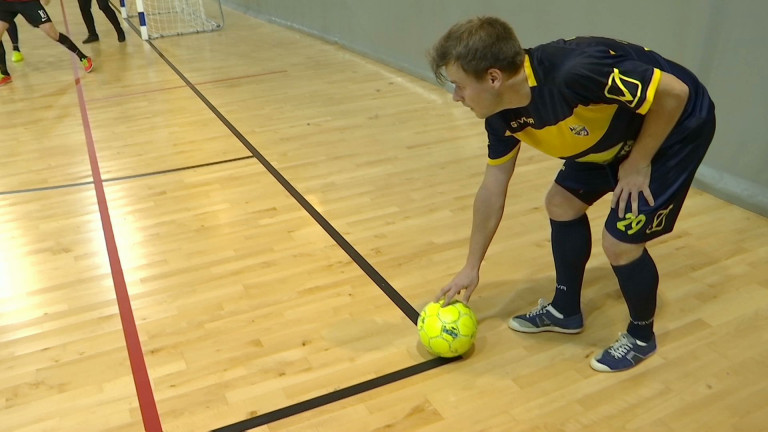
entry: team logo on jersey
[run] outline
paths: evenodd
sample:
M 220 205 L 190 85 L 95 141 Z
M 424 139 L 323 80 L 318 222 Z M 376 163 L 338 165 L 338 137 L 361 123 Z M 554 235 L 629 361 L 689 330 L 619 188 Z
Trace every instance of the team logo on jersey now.
M 607 97 L 619 100 L 631 107 L 635 106 L 639 100 L 642 92 L 642 84 L 638 81 L 620 74 L 618 69 L 614 68 L 611 76 L 609 77 L 607 85 L 604 92 Z
M 619 151 L 616 155 L 615 158 L 621 158 L 628 154 L 631 151 L 635 141 L 633 140 L 629 140 L 623 143 L 622 142 L 622 146 Z
M 672 208 L 674 207 L 674 203 L 667 208 L 656 213 L 654 217 L 653 223 L 648 228 L 645 233 L 649 233 L 661 230 L 664 226 L 666 222 L 666 218 Z
M 575 135 L 584 137 L 589 135 L 589 132 L 587 128 L 583 125 L 571 125 L 570 127 L 569 125 L 569 130 Z

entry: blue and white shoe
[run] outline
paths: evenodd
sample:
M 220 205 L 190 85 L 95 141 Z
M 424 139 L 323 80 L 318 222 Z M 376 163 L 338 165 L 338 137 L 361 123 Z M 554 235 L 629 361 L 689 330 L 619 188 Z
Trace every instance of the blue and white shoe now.
M 564 317 L 543 299 L 540 299 L 537 307 L 533 310 L 525 314 L 515 316 L 508 321 L 508 326 L 513 330 L 526 333 L 535 333 L 547 331 L 571 334 L 580 333 L 583 329 L 583 316 L 580 314 L 570 317 Z
M 617 341 L 600 354 L 591 360 L 590 365 L 594 370 L 602 372 L 615 372 L 627 370 L 632 368 L 656 352 L 657 346 L 655 336 L 649 343 L 644 343 L 635 339 L 630 335 L 626 333 L 620 333 Z

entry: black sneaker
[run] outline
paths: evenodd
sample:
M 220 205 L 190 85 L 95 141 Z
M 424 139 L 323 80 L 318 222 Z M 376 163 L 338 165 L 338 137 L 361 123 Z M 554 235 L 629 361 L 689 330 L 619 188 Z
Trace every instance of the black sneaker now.
M 83 44 L 87 44 L 99 41 L 99 36 L 96 34 L 89 34 L 86 39 L 85 38 L 82 42 Z
M 126 40 L 126 36 L 124 30 L 121 28 L 120 28 L 116 30 L 117 34 L 117 38 L 118 42 L 122 43 L 123 42 Z

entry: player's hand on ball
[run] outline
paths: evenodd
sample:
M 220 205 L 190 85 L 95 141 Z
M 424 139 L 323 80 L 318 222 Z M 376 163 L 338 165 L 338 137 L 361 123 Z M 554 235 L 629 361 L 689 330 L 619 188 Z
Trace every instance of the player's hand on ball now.
M 467 304 L 479 281 L 479 271 L 475 269 L 470 269 L 465 267 L 454 277 L 452 281 L 440 290 L 439 294 L 433 301 L 438 302 L 442 299 L 444 299 L 444 304 L 448 306 L 461 291 L 464 291 L 463 302 Z

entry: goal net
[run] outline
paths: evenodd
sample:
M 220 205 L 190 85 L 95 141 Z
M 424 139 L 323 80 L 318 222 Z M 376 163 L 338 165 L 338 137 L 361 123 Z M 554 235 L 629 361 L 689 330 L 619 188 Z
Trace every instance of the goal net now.
M 142 39 L 146 40 L 160 37 L 202 32 L 211 32 L 222 28 L 224 23 L 223 13 L 220 0 L 120 0 L 121 8 L 123 17 L 133 20 L 140 28 Z

